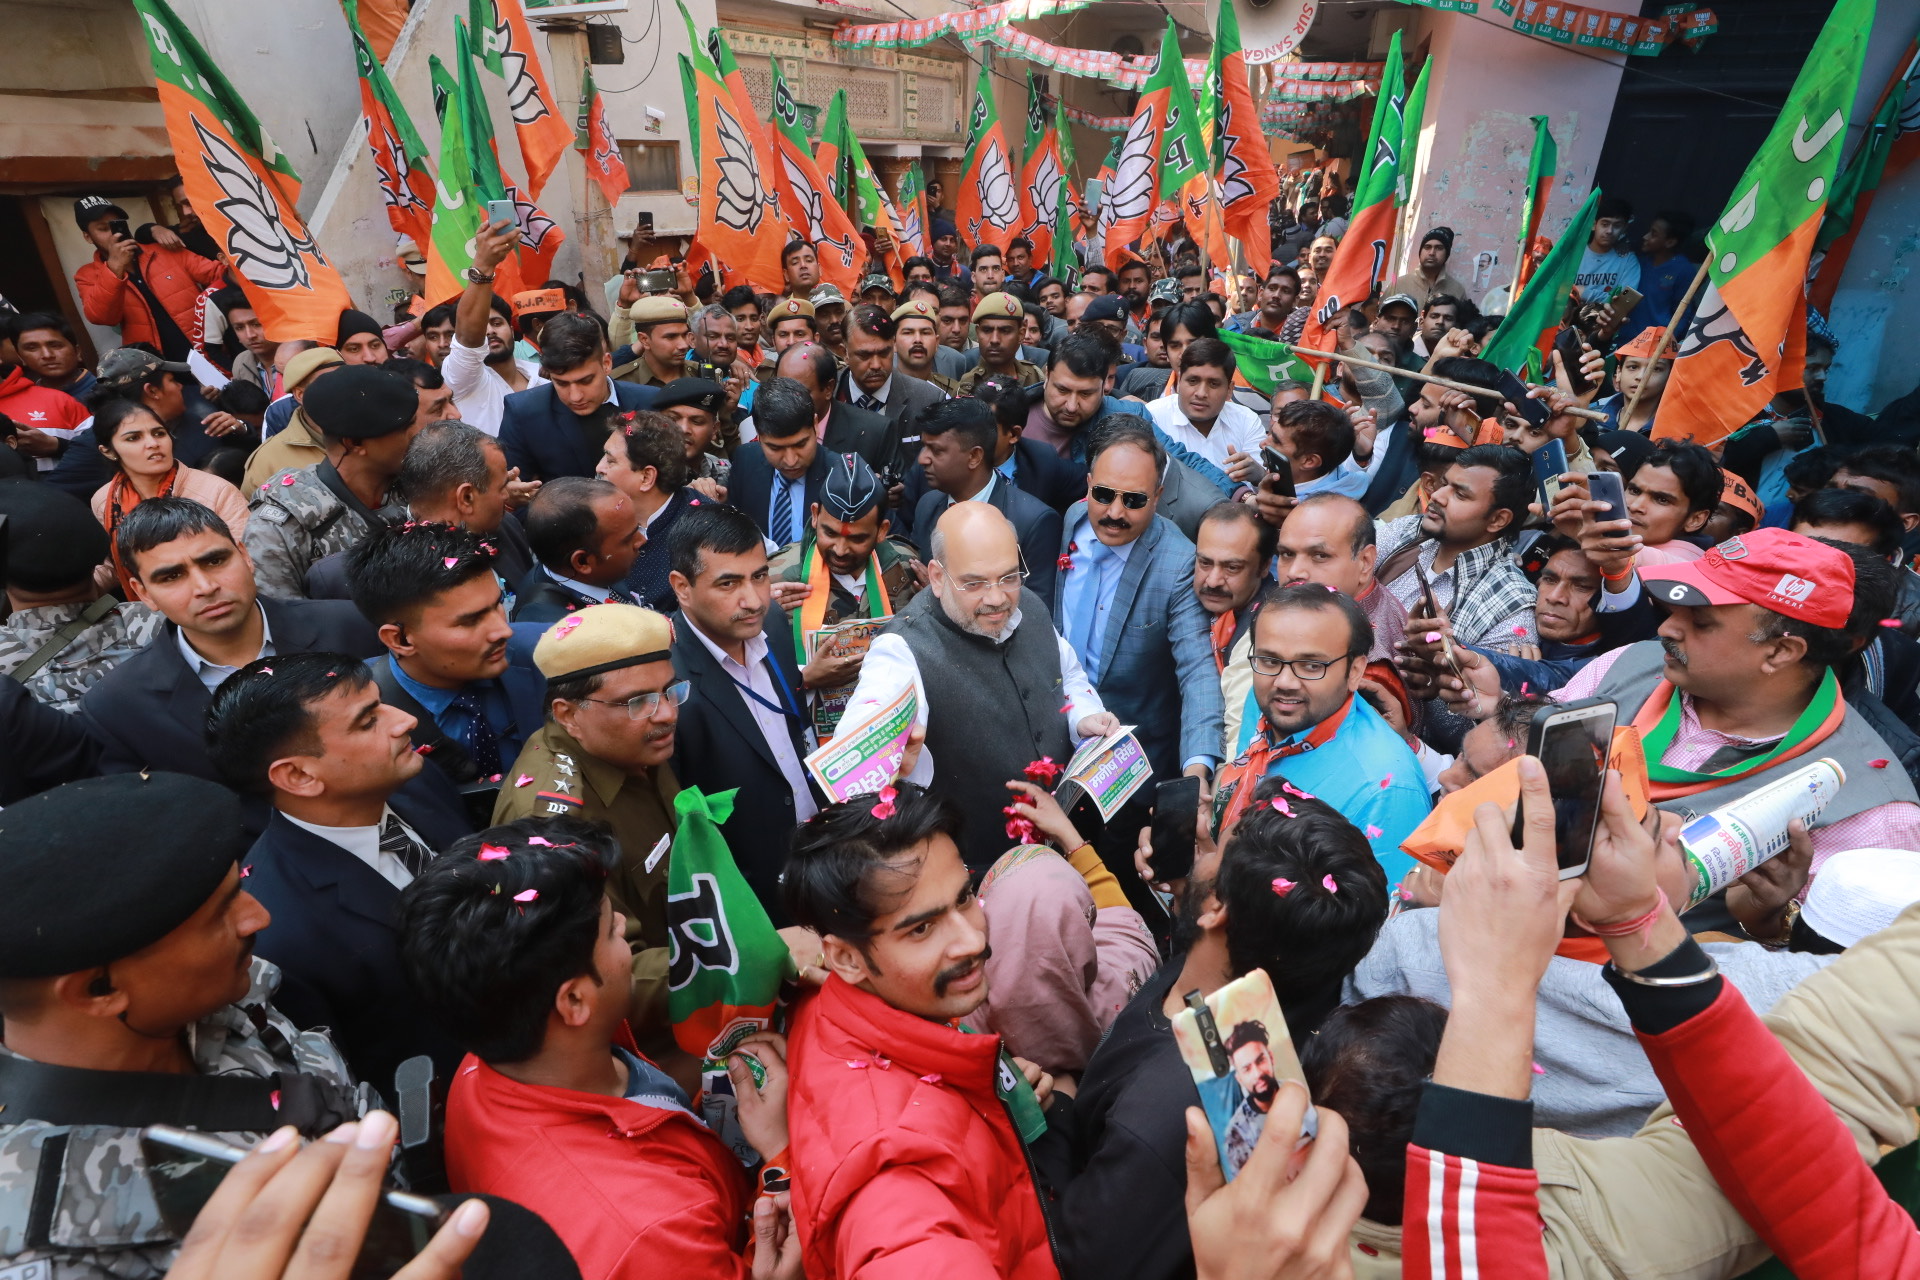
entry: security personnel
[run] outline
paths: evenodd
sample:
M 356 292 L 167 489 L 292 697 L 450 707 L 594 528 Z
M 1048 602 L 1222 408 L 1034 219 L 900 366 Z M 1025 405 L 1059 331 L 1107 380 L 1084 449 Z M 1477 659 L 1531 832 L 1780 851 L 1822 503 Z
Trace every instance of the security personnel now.
M 25 1277 L 100 1276 L 142 1280 L 163 1276 L 176 1254 L 181 1232 L 157 1213 L 138 1130 L 151 1122 L 201 1130 L 243 1147 L 288 1124 L 313 1137 L 364 1114 L 371 1102 L 323 1031 L 300 1032 L 268 1003 L 281 978 L 275 966 L 252 956 L 254 939 L 271 917 L 245 889 L 239 859 L 248 849 L 238 799 L 224 787 L 185 775 L 128 773 L 70 783 L 7 807 L 0 831 L 0 1100 L 0 1274 Z
M 324 460 L 325 455 L 318 432 L 303 408 L 305 398 L 320 370 L 332 370 L 345 363 L 338 351 L 330 347 L 318 347 L 299 352 L 288 361 L 282 375 L 285 392 L 296 402 L 286 426 L 271 436 L 249 456 L 241 490 L 249 496 L 282 470 L 305 468 Z
M 686 354 L 691 344 L 688 326 L 689 311 L 686 304 L 672 295 L 653 295 L 640 298 L 627 311 L 632 331 L 631 347 L 615 354 L 616 378 L 641 385 L 659 387 L 683 375 Z M 630 364 L 625 361 L 628 349 L 634 357 Z
M 525 817 L 568 814 L 609 824 L 623 854 L 608 883 L 614 907 L 626 916 L 626 936 L 633 949 L 634 987 L 630 1025 L 648 1053 L 667 1032 L 667 853 L 674 827 L 673 798 L 681 788 L 670 766 L 678 715 L 687 687 L 676 680 L 670 654 L 672 631 L 666 616 L 634 605 L 606 604 L 584 608 L 552 624 L 535 647 L 534 663 L 547 678 L 547 721 L 529 740 L 505 778 L 492 816 L 495 826 Z
M 756 371 L 756 379 L 760 384 L 771 380 L 778 356 L 791 346 L 801 342 L 818 341 L 820 330 L 813 305 L 807 298 L 785 297 L 775 302 L 764 317 L 762 333 L 767 337 L 762 345 L 763 359 Z
M 418 394 L 409 378 L 376 365 L 348 365 L 324 376 L 308 390 L 302 408 L 318 431 L 325 458 L 306 468 L 280 471 L 250 497 L 250 516 L 243 537 L 261 593 L 280 598 L 306 598 L 308 570 L 317 560 L 352 546 L 386 518 L 406 519 L 406 508 L 389 495 L 417 426 Z
M 980 300 L 973 312 L 974 334 L 979 347 L 979 363 L 960 376 L 957 385 L 958 395 L 970 395 L 975 385 L 983 378 L 995 373 L 1015 375 L 1022 387 L 1036 386 L 1044 381 L 1045 374 L 1036 366 L 1019 358 L 1025 310 L 1019 300 L 1004 292 L 994 292 Z

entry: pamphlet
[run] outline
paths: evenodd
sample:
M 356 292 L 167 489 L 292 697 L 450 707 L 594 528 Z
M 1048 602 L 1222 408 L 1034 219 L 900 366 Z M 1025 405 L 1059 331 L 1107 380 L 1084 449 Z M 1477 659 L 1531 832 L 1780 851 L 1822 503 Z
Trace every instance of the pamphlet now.
M 877 793 L 892 782 L 905 755 L 907 741 L 918 715 L 917 695 L 910 681 L 895 695 L 858 722 L 842 726 L 835 738 L 806 757 L 803 763 L 832 803 L 859 795 Z
M 1083 796 L 1092 800 L 1104 821 L 1111 821 L 1125 803 L 1152 776 L 1152 766 L 1134 733 L 1134 726 L 1127 725 L 1102 739 L 1086 741 L 1072 756 L 1053 794 L 1063 810 L 1070 813 Z
M 807 662 L 824 652 L 831 658 L 865 655 L 875 638 L 892 619 L 884 617 L 875 619 L 859 618 L 804 632 L 803 641 Z M 816 691 L 813 720 L 818 739 L 823 744 L 834 736 L 855 687 L 855 682 L 840 687 Z

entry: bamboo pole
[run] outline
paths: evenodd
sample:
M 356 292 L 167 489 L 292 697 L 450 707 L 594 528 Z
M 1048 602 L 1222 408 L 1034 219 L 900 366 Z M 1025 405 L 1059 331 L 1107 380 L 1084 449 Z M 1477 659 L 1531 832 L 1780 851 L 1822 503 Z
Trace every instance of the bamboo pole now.
M 1663 358 L 1674 337 L 1674 321 L 1685 315 L 1708 275 L 1708 261 L 1702 261 L 1687 290 L 1671 315 L 1648 365 L 1649 370 Z M 1619 420 L 1619 426 L 1629 430 L 1633 413 L 1649 380 L 1644 377 L 1628 400 Z
M 1295 354 L 1343 361 L 1350 364 L 1403 377 L 1412 377 L 1424 383 L 1428 383 L 1479 397 L 1499 394 L 1488 388 L 1462 383 L 1428 373 L 1411 371 L 1379 363 L 1370 359 L 1294 346 L 1290 348 Z M 1570 406 L 1562 411 L 1569 415 L 1595 421 L 1606 421 L 1607 415 L 1603 412 L 1580 406 Z

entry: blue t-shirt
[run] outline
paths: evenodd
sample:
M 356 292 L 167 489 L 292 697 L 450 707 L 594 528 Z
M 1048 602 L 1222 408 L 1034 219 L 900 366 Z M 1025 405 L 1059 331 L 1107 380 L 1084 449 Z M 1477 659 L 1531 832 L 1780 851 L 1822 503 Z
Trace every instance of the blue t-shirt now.
M 1643 253 L 1638 257 L 1641 280 L 1636 287 L 1643 296 L 1641 302 L 1630 313 L 1617 338 L 1622 344 L 1647 326 L 1668 326 L 1697 269 L 1695 264 L 1676 254 L 1663 263 L 1655 264 Z

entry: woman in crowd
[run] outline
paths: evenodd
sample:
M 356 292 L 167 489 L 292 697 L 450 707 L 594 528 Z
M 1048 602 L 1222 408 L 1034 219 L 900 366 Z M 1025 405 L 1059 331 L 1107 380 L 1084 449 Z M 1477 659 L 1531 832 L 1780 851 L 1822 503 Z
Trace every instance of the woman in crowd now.
M 170 431 L 149 409 L 132 401 L 116 399 L 107 401 L 94 416 L 94 432 L 100 451 L 115 470 L 112 478 L 91 496 L 92 509 L 113 540 L 122 519 L 143 501 L 164 496 L 188 499 L 202 503 L 219 515 L 238 540 L 248 520 L 248 505 L 238 489 L 226 480 L 177 462 Z M 133 598 L 129 575 L 114 546 L 112 553 L 114 570 L 124 593 Z

